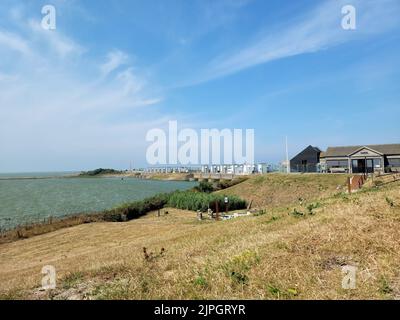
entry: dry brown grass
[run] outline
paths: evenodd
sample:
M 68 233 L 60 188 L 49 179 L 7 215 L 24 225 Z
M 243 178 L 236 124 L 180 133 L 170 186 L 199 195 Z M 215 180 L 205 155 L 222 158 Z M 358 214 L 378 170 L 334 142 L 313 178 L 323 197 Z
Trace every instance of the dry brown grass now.
M 103 220 L 100 213 L 94 213 L 90 214 L 84 214 L 67 217 L 59 218 L 49 218 L 46 222 L 36 223 L 29 225 L 20 226 L 10 230 L 5 231 L 0 234 L 0 244 L 7 243 L 29 238 L 48 233 L 61 229 L 79 225 L 81 224 L 97 222 Z
M 244 182 L 223 191 L 225 193 L 239 196 L 249 202 L 253 201 L 253 206 L 258 207 L 266 207 L 270 208 L 298 202 L 311 200 L 325 197 L 335 192 L 346 190 L 347 175 L 341 174 L 292 174 L 288 175 L 284 174 L 268 174 L 252 177 Z
M 196 221 L 195 213 L 171 209 L 166 216 L 158 217 L 154 214 L 125 223 L 98 223 L 82 225 L 21 241 L 0 245 L 0 290 L 3 298 L 47 298 L 66 299 L 70 298 L 137 299 L 187 299 L 191 298 L 218 299 L 391 299 L 400 297 L 400 183 L 394 183 L 377 190 L 363 191 L 349 196 L 340 194 L 315 202 L 310 215 L 309 202 L 268 209 L 263 215 L 220 222 Z M 42 265 L 53 264 L 58 272 L 58 288 L 51 293 L 39 292 Z M 347 264 L 357 266 L 357 289 L 345 290 L 341 288 L 342 275 L 341 268 Z M 152 258 L 146 258 L 143 251 L 144 246 Z M 293 215 L 294 208 L 305 215 Z

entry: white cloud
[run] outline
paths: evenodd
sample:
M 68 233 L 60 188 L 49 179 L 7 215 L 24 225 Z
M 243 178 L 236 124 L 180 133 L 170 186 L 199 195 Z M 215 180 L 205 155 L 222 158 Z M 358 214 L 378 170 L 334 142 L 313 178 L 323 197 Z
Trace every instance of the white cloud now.
M 53 31 L 43 30 L 37 20 L 21 19 L 27 21 L 25 29 L 0 30 L 0 52 L 7 60 L 0 61 L 0 141 L 2 152 L 0 171 L 79 169 L 83 167 L 113 165 L 125 160 L 140 159 L 141 153 L 137 150 L 144 150 L 146 130 L 160 124 L 161 118 L 153 115 L 148 108 L 146 113 L 140 112 L 140 108 L 146 108 L 160 102 L 161 98 L 152 92 L 152 88 L 144 76 L 131 65 L 129 57 L 121 51 L 112 49 L 106 57 L 96 57 L 92 52 L 89 60 L 87 54 L 91 49 L 84 47 L 58 30 Z
M 86 49 L 82 46 L 63 34 L 57 30 L 46 30 L 42 28 L 40 22 L 37 20 L 30 19 L 28 23 L 29 28 L 30 32 L 28 35 L 36 44 L 41 46 L 44 48 L 48 48 L 60 58 L 65 58 L 72 55 L 80 55 L 84 53 Z
M 400 3 L 395 0 L 372 1 L 368 0 L 354 0 L 350 2 L 357 8 L 357 30 L 349 31 L 341 29 L 341 7 L 349 2 L 347 0 L 327 1 L 302 18 L 290 24 L 264 32 L 249 44 L 233 53 L 222 54 L 210 62 L 206 74 L 198 82 L 202 82 L 235 73 L 244 69 L 275 60 L 297 55 L 319 51 L 347 42 L 383 32 L 398 24 L 398 17 L 400 13 Z
M 121 66 L 126 64 L 129 60 L 129 56 L 125 53 L 119 50 L 114 50 L 110 52 L 109 52 L 107 56 L 107 60 L 105 63 L 100 66 L 100 70 L 103 76 L 106 76 Z
M 10 50 L 18 52 L 22 54 L 27 55 L 31 54 L 31 51 L 29 45 L 26 40 L 23 39 L 23 38 L 16 34 L 9 32 L 0 30 L 0 49 L 4 50 L 5 49 L 10 49 Z

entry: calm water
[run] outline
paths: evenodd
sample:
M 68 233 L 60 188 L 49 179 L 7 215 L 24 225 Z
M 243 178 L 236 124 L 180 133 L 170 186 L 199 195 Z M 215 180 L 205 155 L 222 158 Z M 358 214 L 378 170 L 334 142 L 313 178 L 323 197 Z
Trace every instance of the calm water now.
M 116 206 L 125 202 L 142 199 L 159 193 L 187 189 L 192 187 L 197 183 L 193 182 L 163 181 L 142 180 L 133 178 L 99 178 L 42 178 L 46 176 L 56 177 L 56 173 L 40 174 L 41 179 L 20 179 L 2 180 L 6 176 L 10 178 L 10 174 L 0 176 L 0 226 L 2 230 L 11 228 L 17 225 L 33 222 L 42 221 L 50 216 L 57 217 L 78 213 L 98 211 Z M 27 174 L 20 174 L 16 177 L 27 177 Z

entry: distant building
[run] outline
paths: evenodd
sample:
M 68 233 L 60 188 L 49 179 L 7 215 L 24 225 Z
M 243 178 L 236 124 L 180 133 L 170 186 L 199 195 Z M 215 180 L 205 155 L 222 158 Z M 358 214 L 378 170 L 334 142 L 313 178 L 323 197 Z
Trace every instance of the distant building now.
M 270 167 L 265 163 L 259 163 L 257 164 L 231 164 L 209 165 L 203 165 L 201 169 L 201 173 L 221 174 L 244 175 L 256 174 L 260 174 L 270 172 Z
M 290 164 L 291 172 L 315 172 L 338 173 L 367 173 L 400 172 L 400 144 L 388 144 L 384 145 L 345 146 L 335 147 L 328 147 L 326 152 L 322 152 L 318 147 L 309 146 L 290 160 Z
M 314 147 L 310 145 L 290 160 L 290 172 L 318 172 L 318 165 L 320 161 L 320 157 L 321 151 L 318 147 Z
M 400 172 L 400 144 L 388 144 L 384 145 L 347 146 L 341 147 L 329 147 L 326 152 L 322 152 L 320 156 L 320 162 L 322 170 L 326 172 L 366 173 L 383 172 Z

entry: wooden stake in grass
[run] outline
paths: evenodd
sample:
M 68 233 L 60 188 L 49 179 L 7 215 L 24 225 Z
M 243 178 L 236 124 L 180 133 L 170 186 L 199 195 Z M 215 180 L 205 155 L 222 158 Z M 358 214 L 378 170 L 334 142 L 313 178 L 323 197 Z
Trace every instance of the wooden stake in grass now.
M 347 179 L 348 191 L 348 193 L 351 194 L 352 193 L 351 186 L 351 179 L 349 176 Z

